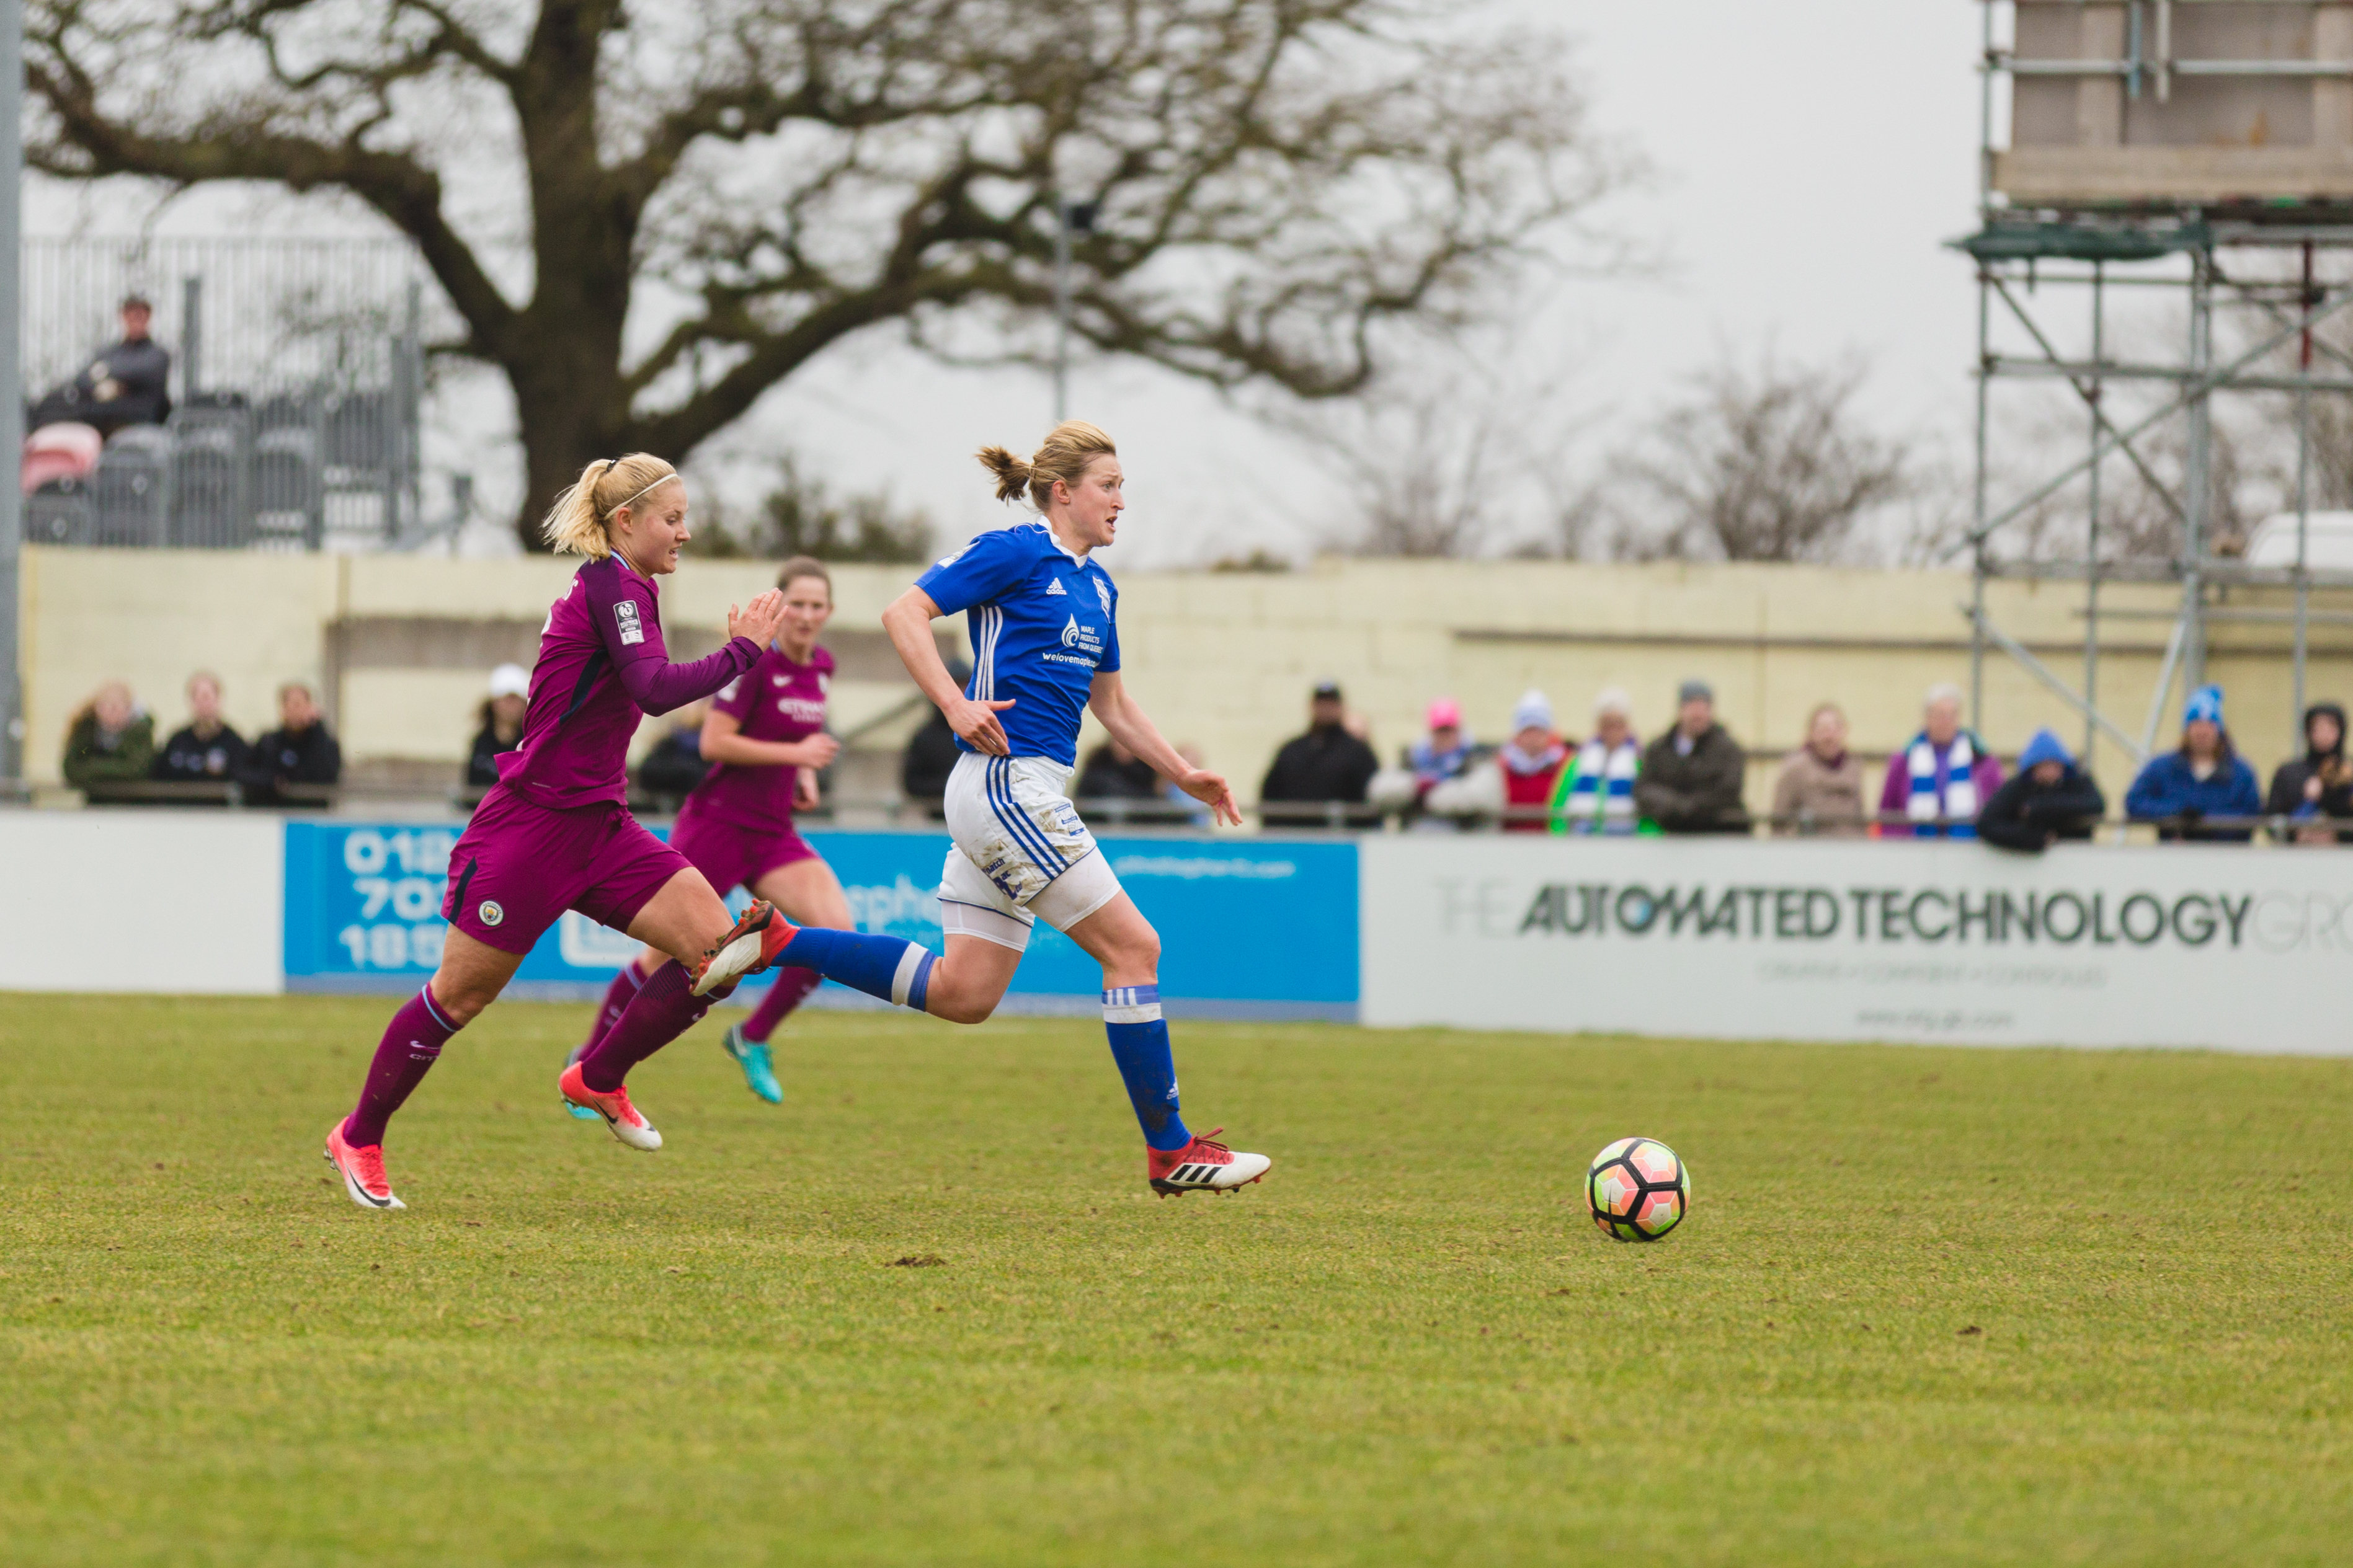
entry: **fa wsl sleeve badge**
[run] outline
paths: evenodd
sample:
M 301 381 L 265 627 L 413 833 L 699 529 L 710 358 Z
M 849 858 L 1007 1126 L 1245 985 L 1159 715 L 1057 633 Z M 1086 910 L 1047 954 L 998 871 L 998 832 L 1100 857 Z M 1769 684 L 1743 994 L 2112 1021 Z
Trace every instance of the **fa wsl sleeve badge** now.
M 641 644 L 645 640 L 638 605 L 634 600 L 624 598 L 614 605 L 620 643 L 624 646 Z

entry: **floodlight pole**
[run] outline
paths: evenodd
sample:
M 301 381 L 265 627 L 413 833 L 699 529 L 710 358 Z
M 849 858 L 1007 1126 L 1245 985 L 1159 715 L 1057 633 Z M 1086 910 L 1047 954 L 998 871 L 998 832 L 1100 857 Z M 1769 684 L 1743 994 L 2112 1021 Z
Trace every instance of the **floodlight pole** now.
M 1070 276 L 1071 259 L 1070 206 L 1058 193 L 1055 198 L 1055 278 L 1056 325 L 1053 391 L 1054 423 L 1058 426 L 1067 419 L 1068 340 L 1071 305 Z
M 1068 202 L 1056 195 L 1055 272 L 1056 329 L 1054 357 L 1054 419 L 1059 426 L 1067 417 L 1069 341 L 1072 301 L 1071 277 L 1072 235 L 1092 232 L 1100 208 L 1098 202 Z
M 19 607 L 22 521 L 20 478 L 24 439 L 20 329 L 22 25 L 21 0 L 0 0 L 0 450 L 8 454 L 0 472 L 0 782 L 22 779 L 25 731 L 19 647 Z

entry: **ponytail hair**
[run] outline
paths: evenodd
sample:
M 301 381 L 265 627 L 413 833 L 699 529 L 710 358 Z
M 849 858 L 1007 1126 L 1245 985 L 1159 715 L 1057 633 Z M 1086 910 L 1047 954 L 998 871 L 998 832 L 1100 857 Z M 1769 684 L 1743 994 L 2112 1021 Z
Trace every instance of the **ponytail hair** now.
M 1011 501 L 1027 489 L 1033 508 L 1042 512 L 1057 479 L 1075 488 L 1096 458 L 1117 453 L 1112 438 L 1099 427 L 1084 421 L 1068 420 L 1056 426 L 1032 458 L 1025 461 L 1002 447 L 985 447 L 976 456 L 996 478 L 995 495 L 999 501 Z
M 640 451 L 617 459 L 598 459 L 588 464 L 576 482 L 560 494 L 543 522 L 543 535 L 554 552 L 603 559 L 612 552 L 607 529 L 613 512 L 636 501 L 658 487 L 679 477 L 671 463 Z

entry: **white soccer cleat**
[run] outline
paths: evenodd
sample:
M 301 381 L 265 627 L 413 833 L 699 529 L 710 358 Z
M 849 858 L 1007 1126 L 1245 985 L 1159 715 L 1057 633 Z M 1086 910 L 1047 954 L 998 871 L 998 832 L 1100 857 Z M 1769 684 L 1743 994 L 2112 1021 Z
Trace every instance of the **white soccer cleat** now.
M 569 1065 L 559 1079 L 559 1091 L 567 1105 L 590 1110 L 603 1118 L 617 1138 L 629 1147 L 649 1152 L 662 1148 L 662 1136 L 631 1103 L 625 1086 L 609 1092 L 594 1090 L 586 1086 L 580 1064 Z
M 765 900 L 752 903 L 725 935 L 706 952 L 691 971 L 691 994 L 702 996 L 744 975 L 766 969 L 799 931 Z
M 1271 1167 L 1271 1158 L 1260 1154 L 1236 1152 L 1212 1140 L 1224 1130 L 1219 1127 L 1207 1135 L 1196 1135 L 1189 1143 L 1175 1151 L 1148 1150 L 1147 1171 L 1151 1187 L 1163 1195 L 1198 1191 L 1231 1193 L 1245 1185 L 1260 1181 Z
M 332 1127 L 325 1142 L 325 1158 L 343 1178 L 348 1194 L 358 1205 L 374 1210 L 402 1210 L 406 1205 L 391 1191 L 385 1169 L 381 1146 L 355 1147 L 343 1139 L 343 1123 L 340 1121 Z

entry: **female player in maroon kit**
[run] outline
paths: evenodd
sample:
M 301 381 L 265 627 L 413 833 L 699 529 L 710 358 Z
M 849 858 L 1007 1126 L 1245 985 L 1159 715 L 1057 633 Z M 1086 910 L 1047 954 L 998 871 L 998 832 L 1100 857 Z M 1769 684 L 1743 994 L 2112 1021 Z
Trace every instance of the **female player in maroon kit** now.
M 776 580 L 783 597 L 783 628 L 749 672 L 721 690 L 701 731 L 701 753 L 714 765 L 681 810 L 669 842 L 718 890 L 741 885 L 800 924 L 846 929 L 853 924 L 842 887 L 829 867 L 796 830 L 792 813 L 819 805 L 817 773 L 834 760 L 839 743 L 822 731 L 834 660 L 817 641 L 833 609 L 829 574 L 820 561 L 802 555 L 786 561 Z M 727 1030 L 723 1047 L 739 1065 L 752 1091 L 772 1104 L 782 1100 L 766 1045 L 775 1028 L 822 980 L 810 969 L 783 966 L 750 1019 Z M 617 973 L 586 1041 L 572 1054 L 575 1061 L 593 1049 L 669 954 L 650 945 Z
M 553 547 L 588 557 L 543 628 L 520 747 L 499 757 L 499 777 L 451 853 L 443 913 L 450 924 L 435 977 L 396 1014 L 378 1046 L 355 1110 L 328 1131 L 325 1152 L 355 1204 L 376 1209 L 403 1207 L 385 1178 L 381 1145 L 387 1121 L 423 1079 L 447 1042 L 497 996 L 542 933 L 571 908 L 670 953 L 594 1051 L 565 1069 L 558 1085 L 565 1100 L 597 1111 L 625 1144 L 651 1151 L 661 1140 L 620 1087 L 628 1068 L 681 1033 L 742 975 L 765 965 L 788 933 L 764 903 L 734 921 L 700 871 L 634 821 L 626 806 L 625 752 L 642 718 L 699 700 L 754 665 L 782 623 L 781 595 L 771 590 L 728 614 L 729 643 L 708 658 L 680 666 L 668 661 L 654 578 L 674 572 L 688 534 L 686 489 L 670 463 L 643 453 L 590 464 L 544 524 Z

